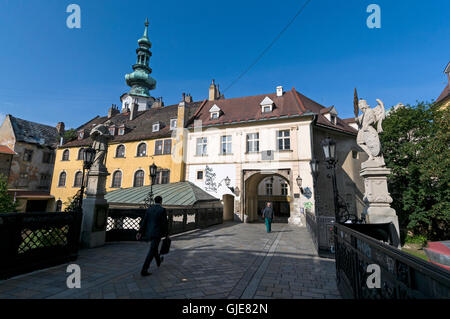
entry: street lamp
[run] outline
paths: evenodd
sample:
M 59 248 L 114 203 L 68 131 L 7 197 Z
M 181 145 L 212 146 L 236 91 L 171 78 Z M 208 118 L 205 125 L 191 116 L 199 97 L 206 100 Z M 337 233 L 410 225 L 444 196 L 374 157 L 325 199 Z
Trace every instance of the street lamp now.
M 325 158 L 325 160 L 329 163 L 334 163 L 334 165 L 337 161 L 336 156 L 336 142 L 332 139 L 328 137 L 322 141 L 321 144 L 324 152 Z
M 319 172 L 319 161 L 315 158 L 311 160 L 310 164 L 311 170 L 313 177 L 314 184 L 316 183 L 318 178 Z
M 80 210 L 82 207 L 82 203 L 84 194 L 85 184 L 85 171 L 90 169 L 93 163 L 95 157 L 96 151 L 96 150 L 90 147 L 84 149 L 82 154 L 83 156 L 83 168 L 81 185 L 79 201 L 79 206 Z
M 336 177 L 336 165 L 337 161 L 336 156 L 336 141 L 328 137 L 322 141 L 321 144 L 327 164 L 327 169 L 331 170 L 331 174 L 333 190 L 334 203 L 335 213 L 335 218 L 336 222 L 340 222 L 339 213 L 339 203 L 338 198 L 339 196 L 337 188 Z
M 153 163 L 153 164 L 149 166 L 151 183 L 150 193 L 149 194 L 145 201 L 145 205 L 147 209 L 149 207 L 154 203 L 153 194 L 153 185 L 155 181 L 158 167 Z

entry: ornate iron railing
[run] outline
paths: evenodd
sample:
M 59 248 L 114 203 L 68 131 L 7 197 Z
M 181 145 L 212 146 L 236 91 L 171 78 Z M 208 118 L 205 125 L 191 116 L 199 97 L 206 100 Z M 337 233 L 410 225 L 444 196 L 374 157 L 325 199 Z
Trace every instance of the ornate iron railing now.
M 340 224 L 336 224 L 334 233 L 337 282 L 339 290 L 344 298 L 367 299 L 395 299 L 428 298 L 450 298 L 450 272 L 432 264 L 403 252 L 396 248 Z M 380 270 L 380 286 L 372 288 L 367 284 L 368 278 L 375 272 L 367 270 L 369 265 L 378 265 Z
M 311 235 L 315 247 L 317 252 L 320 257 L 332 258 L 334 255 L 334 238 L 333 229 L 335 218 L 327 216 L 316 216 L 307 210 L 306 215 L 306 222 L 307 228 Z
M 77 211 L 49 213 L 16 213 L 0 214 L 0 280 L 23 273 L 75 260 L 78 255 L 82 216 L 81 211 Z
M 223 208 L 190 208 L 188 209 L 167 209 L 167 212 L 169 224 L 169 234 L 175 234 L 223 223 Z M 137 232 L 139 230 L 141 222 L 147 209 L 109 209 L 106 233 L 106 241 L 135 241 Z

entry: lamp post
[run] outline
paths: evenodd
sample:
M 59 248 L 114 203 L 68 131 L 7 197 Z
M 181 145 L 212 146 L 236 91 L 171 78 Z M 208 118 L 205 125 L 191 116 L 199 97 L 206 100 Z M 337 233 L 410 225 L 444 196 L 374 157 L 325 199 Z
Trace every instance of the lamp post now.
M 149 206 L 153 204 L 154 199 L 153 198 L 153 186 L 157 173 L 157 167 L 154 163 L 149 167 L 150 173 L 151 183 L 151 187 L 149 197 L 149 201 L 148 202 Z
M 333 190 L 334 203 L 335 213 L 335 218 L 336 222 L 340 222 L 339 213 L 339 207 L 338 196 L 339 196 L 337 188 L 336 177 L 336 165 L 337 161 L 336 156 L 336 141 L 328 137 L 322 141 L 321 144 L 324 154 L 328 169 L 331 170 L 331 174 Z
M 96 151 L 92 148 L 90 147 L 83 150 L 83 168 L 81 186 L 80 190 L 79 205 L 80 210 L 81 210 L 84 193 L 85 185 L 85 172 L 90 169 L 93 163 L 95 157 Z
M 318 215 L 318 211 L 317 207 L 318 197 L 317 183 L 319 172 L 319 161 L 315 158 L 314 158 L 310 161 L 310 165 L 313 178 L 313 187 L 314 195 L 315 211 L 317 208 L 315 215 Z

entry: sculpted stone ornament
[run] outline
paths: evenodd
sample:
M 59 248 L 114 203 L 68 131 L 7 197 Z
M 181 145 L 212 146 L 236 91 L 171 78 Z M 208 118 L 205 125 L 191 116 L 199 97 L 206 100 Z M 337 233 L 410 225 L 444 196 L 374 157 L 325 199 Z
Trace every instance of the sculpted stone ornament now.
M 385 166 L 384 158 L 381 152 L 381 145 L 379 137 L 379 133 L 383 132 L 382 127 L 382 122 L 385 118 L 385 108 L 383 102 L 377 98 L 378 105 L 375 108 L 371 109 L 365 100 L 361 99 L 358 104 L 359 109 L 363 114 L 359 116 L 357 112 L 355 112 L 355 119 L 359 129 L 357 137 L 357 144 L 367 153 L 369 157 L 368 161 L 362 163 L 362 168 L 369 167 L 381 167 Z M 376 130 L 374 127 L 376 124 Z
M 399 235 L 399 229 L 398 218 L 394 209 L 390 207 L 392 200 L 388 190 L 387 177 L 391 173 L 390 169 L 386 167 L 381 150 L 381 145 L 379 137 L 379 133 L 383 132 L 382 126 L 382 122 L 385 118 L 385 108 L 383 102 L 377 98 L 378 105 L 372 110 L 364 99 L 358 101 L 356 89 L 355 88 L 354 109 L 356 122 L 359 128 L 357 138 L 357 144 L 368 154 L 369 159 L 361 164 L 361 170 L 360 174 L 364 179 L 365 191 L 363 200 L 365 204 L 363 215 L 367 223 L 374 224 L 393 223 Z M 359 116 L 359 109 L 363 113 Z
M 93 140 L 92 148 L 96 150 L 96 153 L 91 170 L 94 171 L 106 171 L 105 162 L 107 152 L 108 144 L 112 137 L 109 132 L 108 128 L 104 124 L 100 124 L 95 126 L 90 133 L 90 135 Z
M 106 181 L 108 173 L 105 163 L 109 142 L 112 138 L 107 127 L 106 123 L 97 125 L 91 130 L 90 135 L 93 141 L 92 147 L 96 152 L 93 164 L 88 173 L 88 180 L 86 194 L 86 198 L 83 202 L 83 213 L 82 232 L 81 236 L 82 246 L 90 248 L 102 246 L 105 242 L 108 208 L 108 204 L 104 197 L 106 190 Z

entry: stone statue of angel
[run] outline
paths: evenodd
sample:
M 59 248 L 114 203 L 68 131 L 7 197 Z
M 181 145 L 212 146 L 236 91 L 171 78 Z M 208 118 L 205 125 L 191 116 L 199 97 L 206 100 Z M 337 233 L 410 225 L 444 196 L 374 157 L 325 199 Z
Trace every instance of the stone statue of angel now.
M 355 119 L 359 129 L 357 137 L 357 144 L 369 155 L 369 161 L 376 161 L 372 164 L 376 166 L 384 166 L 384 160 L 381 151 L 381 145 L 379 137 L 379 133 L 383 132 L 382 123 L 385 118 L 385 109 L 384 104 L 381 100 L 377 99 L 378 104 L 375 108 L 371 109 L 366 100 L 360 99 L 358 105 L 359 110 L 355 106 Z M 362 114 L 358 116 L 360 110 Z M 374 127 L 376 124 L 376 130 Z

